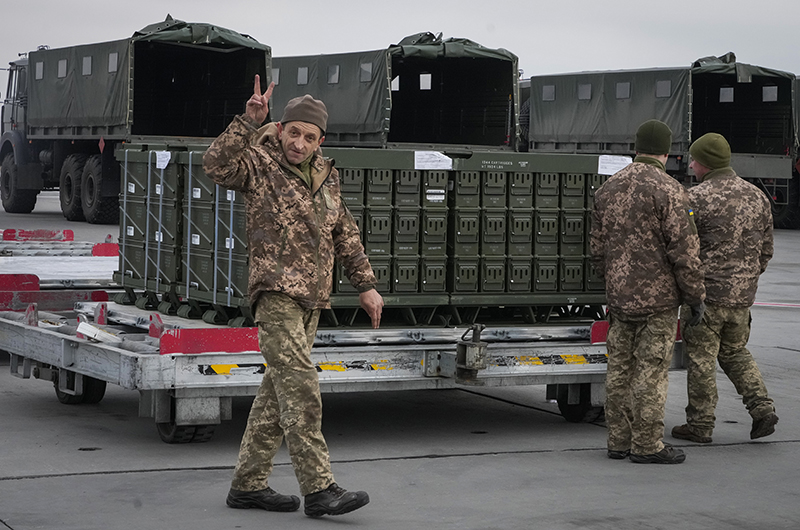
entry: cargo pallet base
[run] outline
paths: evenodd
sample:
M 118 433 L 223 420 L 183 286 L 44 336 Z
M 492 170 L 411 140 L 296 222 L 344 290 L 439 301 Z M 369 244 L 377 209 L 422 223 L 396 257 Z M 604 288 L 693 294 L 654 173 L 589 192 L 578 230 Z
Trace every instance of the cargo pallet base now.
M 233 397 L 255 395 L 266 367 L 259 351 L 256 328 L 229 328 L 113 303 L 81 302 L 70 312 L 40 314 L 35 303 L 24 312 L 0 312 L 0 348 L 10 353 L 12 374 L 22 378 L 35 378 L 53 381 L 59 401 L 76 405 L 101 401 L 108 383 L 140 392 L 139 416 L 154 418 L 160 438 L 169 443 L 204 442 L 212 437 L 216 425 L 231 418 Z M 492 326 L 485 329 L 479 324 L 443 328 L 319 329 L 312 354 L 323 392 L 351 392 L 547 384 L 549 396 L 558 400 L 560 410 L 568 421 L 593 421 L 602 414 L 607 356 L 604 343 L 591 343 L 592 326 L 586 321 L 572 325 Z

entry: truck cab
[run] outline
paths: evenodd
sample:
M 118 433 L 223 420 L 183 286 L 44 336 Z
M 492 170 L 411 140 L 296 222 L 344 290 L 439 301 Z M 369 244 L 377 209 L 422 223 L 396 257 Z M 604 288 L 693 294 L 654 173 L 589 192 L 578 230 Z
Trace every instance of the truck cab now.
M 20 167 L 28 158 L 26 135 L 26 122 L 28 95 L 28 58 L 21 58 L 9 64 L 7 89 L 2 108 L 2 136 L 0 142 L 0 193 L 5 211 L 12 213 L 28 213 L 33 210 L 39 192 L 42 186 L 41 177 L 37 172 L 20 171 Z

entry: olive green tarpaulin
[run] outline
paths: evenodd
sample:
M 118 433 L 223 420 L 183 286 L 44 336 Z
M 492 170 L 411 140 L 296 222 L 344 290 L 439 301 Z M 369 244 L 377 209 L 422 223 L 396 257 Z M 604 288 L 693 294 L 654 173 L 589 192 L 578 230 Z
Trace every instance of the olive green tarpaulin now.
M 458 38 L 443 39 L 430 33 L 421 33 L 406 38 L 386 49 L 338 54 L 284 57 L 273 57 L 273 77 L 277 84 L 271 105 L 274 121 L 278 121 L 287 102 L 294 97 L 309 94 L 325 102 L 329 113 L 327 142 L 339 145 L 385 145 L 387 141 L 398 142 L 463 143 L 489 145 L 501 144 L 516 133 L 517 56 L 503 49 L 490 49 L 470 40 Z M 430 85 L 426 88 L 420 87 L 420 76 L 429 75 Z
M 796 148 L 798 117 L 796 104 L 794 116 L 789 109 L 791 82 L 795 76 L 786 72 L 737 62 L 734 53 L 719 57 L 704 57 L 694 62 L 691 67 L 591 72 L 536 76 L 531 78 L 531 115 L 529 139 L 534 150 L 577 149 L 595 149 L 602 143 L 601 150 L 615 150 L 626 144 L 632 146 L 636 129 L 644 121 L 655 118 L 667 123 L 673 131 L 673 148 L 685 151 L 693 139 L 708 130 L 720 130 L 727 134 L 758 138 L 749 142 L 741 141 L 739 152 L 783 154 L 786 148 Z M 763 139 L 763 131 L 745 131 L 737 121 L 747 113 L 757 116 L 761 123 L 773 128 L 788 120 L 786 131 L 774 133 L 778 138 Z M 737 95 L 736 104 L 725 107 L 720 102 L 720 88 L 739 86 L 748 93 L 746 97 Z M 771 103 L 761 100 L 761 86 L 774 85 L 779 87 L 779 100 Z
M 224 52 L 245 48 L 260 51 L 265 57 L 264 64 L 269 65 L 270 48 L 248 36 L 210 24 L 190 23 L 168 17 L 165 21 L 147 26 L 128 39 L 56 49 L 37 50 L 29 54 L 30 68 L 28 119 L 31 127 L 129 127 L 132 116 L 133 83 L 136 78 L 131 67 L 132 55 L 138 43 L 155 43 L 195 49 L 212 49 Z M 152 64 L 141 65 L 144 70 L 138 75 L 154 77 Z M 158 94 L 160 99 L 169 99 L 170 94 Z

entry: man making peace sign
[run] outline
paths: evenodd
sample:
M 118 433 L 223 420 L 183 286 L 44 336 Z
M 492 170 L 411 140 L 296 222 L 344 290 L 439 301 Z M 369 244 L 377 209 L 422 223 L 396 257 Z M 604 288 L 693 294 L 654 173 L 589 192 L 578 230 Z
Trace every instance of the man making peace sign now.
M 274 88 L 273 82 L 262 95 L 259 75 L 255 76 L 254 95 L 246 102 L 246 108 L 211 145 L 203 157 L 205 173 L 221 186 L 241 192 L 245 198 L 249 255 L 249 284 L 250 304 L 258 326 L 259 346 L 268 366 L 250 412 L 227 502 L 231 508 L 260 508 L 271 511 L 296 511 L 301 503 L 297 496 L 279 494 L 267 485 L 274 457 L 284 437 L 305 503 L 305 515 L 313 516 L 346 514 L 370 502 L 366 492 L 348 492 L 335 483 L 331 468 L 328 449 L 321 431 L 322 407 L 318 376 L 310 356 L 321 309 L 329 308 L 335 256 L 339 259 L 351 284 L 360 292 L 360 303 L 376 329 L 379 325 L 384 300 L 375 289 L 377 282 L 363 247 L 357 225 L 341 199 L 339 176 L 331 161 L 323 158 L 320 146 L 324 139 L 328 115 L 324 103 L 308 95 L 289 100 L 280 122 L 262 125 L 268 114 L 268 103 Z

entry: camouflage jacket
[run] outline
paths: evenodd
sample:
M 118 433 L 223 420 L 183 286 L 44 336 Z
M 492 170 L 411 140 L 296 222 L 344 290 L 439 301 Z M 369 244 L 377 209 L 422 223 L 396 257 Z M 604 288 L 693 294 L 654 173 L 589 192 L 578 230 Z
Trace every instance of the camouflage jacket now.
M 361 292 L 375 287 L 377 282 L 361 242 L 359 231 L 354 219 L 341 200 L 338 172 L 331 161 L 323 158 L 320 149 L 312 155 L 311 170 L 312 188 L 306 183 L 298 169 L 287 161 L 277 137 L 277 128 L 273 122 L 257 130 L 243 114 L 236 117 L 228 127 L 209 147 L 203 158 L 204 172 L 219 185 L 244 193 L 246 207 L 249 256 L 249 282 L 250 302 L 253 307 L 262 291 L 275 291 L 285 293 L 307 309 L 328 308 L 331 290 L 335 256 L 339 258 L 352 285 Z
M 767 264 L 773 255 L 773 221 L 769 201 L 762 191 L 736 175 L 731 167 L 713 170 L 704 176 L 703 182 L 689 189 L 689 199 L 694 210 L 700 245 L 700 256 L 703 266 L 708 301 L 722 306 L 750 306 L 754 303 L 759 275 L 766 270 Z
M 613 175 L 596 191 L 590 238 L 592 261 L 598 274 L 605 279 L 608 308 L 630 315 L 646 315 L 674 308 L 683 302 L 694 306 L 704 299 L 704 287 L 699 252 L 699 243 L 691 216 L 687 194 L 682 185 L 667 174 L 658 160 L 639 156 L 631 164 Z

